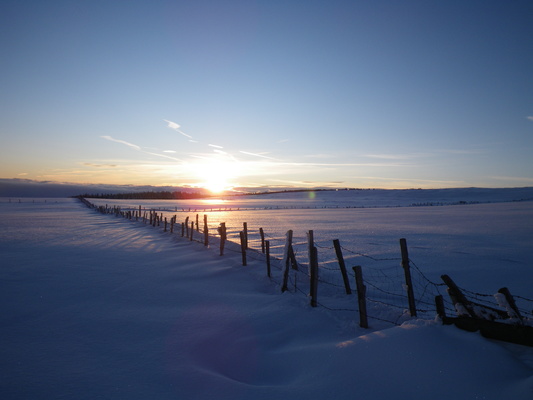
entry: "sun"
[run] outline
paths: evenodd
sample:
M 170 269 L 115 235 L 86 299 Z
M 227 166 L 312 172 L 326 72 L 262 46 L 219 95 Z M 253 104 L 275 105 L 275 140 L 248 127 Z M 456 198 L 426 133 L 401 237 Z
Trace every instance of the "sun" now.
M 231 183 L 237 175 L 238 169 L 234 162 L 229 162 L 225 160 L 213 159 L 209 160 L 205 160 L 193 164 L 192 169 L 198 180 L 197 185 L 208 190 L 215 195 L 229 189 L 233 186 Z

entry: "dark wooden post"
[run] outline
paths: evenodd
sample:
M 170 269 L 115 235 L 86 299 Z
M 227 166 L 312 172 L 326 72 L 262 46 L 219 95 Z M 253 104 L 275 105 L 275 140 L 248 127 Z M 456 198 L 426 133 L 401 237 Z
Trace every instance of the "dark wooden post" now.
M 451 278 L 447 275 L 442 275 L 441 278 L 448 287 L 447 291 L 450 298 L 455 307 L 458 316 L 468 316 L 476 318 L 476 314 L 473 309 L 471 302 L 467 300 L 467 299 L 459 288 Z
M 244 221 L 243 226 L 244 243 L 246 250 L 248 247 L 248 233 L 247 222 L 245 222 Z
M 318 277 L 318 263 L 317 248 L 313 245 L 310 252 L 311 254 L 311 258 L 309 263 L 310 267 L 310 295 L 311 299 L 310 304 L 313 307 L 317 307 L 317 299 Z
M 240 231 L 241 250 L 242 258 L 242 265 L 245 266 L 247 265 L 246 254 L 246 242 L 245 233 L 242 231 Z
M 188 222 L 189 220 L 189 216 L 187 216 L 185 220 L 185 229 L 186 237 L 189 237 L 189 226 Z
M 226 226 L 225 222 L 221 222 L 220 225 L 220 227 L 218 229 L 220 236 L 220 255 L 221 257 L 224 253 L 224 249 L 226 238 L 227 238 L 226 233 Z
M 261 248 L 263 255 L 265 252 L 265 240 L 264 231 L 262 227 L 259 228 L 259 229 L 261 240 Z
M 416 317 L 417 315 L 416 307 L 413 288 L 411 276 L 407 245 L 406 243 L 406 239 L 400 238 L 400 243 L 402 259 L 401 264 L 404 270 L 405 281 L 407 288 L 408 301 L 410 313 L 411 316 Z
M 194 240 L 193 239 L 194 227 L 194 223 L 195 222 L 191 221 L 190 237 L 190 241 Z
M 198 233 L 199 231 L 199 214 L 196 214 L 196 229 Z
M 176 220 L 176 216 L 174 216 L 171 218 L 170 227 L 170 233 L 172 234 L 174 230 L 174 225 Z
M 359 309 L 360 325 L 363 328 L 368 328 L 368 321 L 366 305 L 366 287 L 364 284 L 361 266 L 354 266 L 353 268 L 355 275 L 357 295 L 358 297 L 358 305 Z
M 437 315 L 444 321 L 446 318 L 446 312 L 445 310 L 443 297 L 442 295 L 438 295 L 436 296 L 435 297 L 435 302 L 437 311 Z
M 345 288 L 346 294 L 351 294 L 351 290 L 350 286 L 347 272 L 339 240 L 335 239 L 333 242 L 337 258 L 343 279 Z
M 164 222 L 164 232 L 167 232 L 167 217 L 165 217 Z
M 209 245 L 209 238 L 208 229 L 207 216 L 208 215 L 204 214 L 204 245 L 207 246 Z
M 184 237 L 185 231 L 185 224 L 183 221 L 181 224 L 181 237 Z
M 313 258 L 314 240 L 314 232 L 313 230 L 309 230 L 307 234 L 308 244 L 308 262 L 309 268 L 308 272 L 309 276 L 313 276 L 311 274 L 312 262 Z
M 523 323 L 523 318 L 516 304 L 512 295 L 507 287 L 506 287 L 498 289 L 498 293 L 499 293 L 504 295 L 506 303 L 506 307 L 505 307 L 510 318 L 515 318 L 519 319 L 520 323 Z
M 286 234 L 286 242 L 285 247 L 284 256 L 283 275 L 282 292 L 288 290 L 288 286 L 289 268 L 291 260 L 290 254 L 292 250 L 292 239 L 293 231 L 289 229 Z
M 271 271 L 270 254 L 270 241 L 267 240 L 266 242 L 265 240 L 266 259 L 267 271 L 267 275 L 270 279 L 271 275 Z

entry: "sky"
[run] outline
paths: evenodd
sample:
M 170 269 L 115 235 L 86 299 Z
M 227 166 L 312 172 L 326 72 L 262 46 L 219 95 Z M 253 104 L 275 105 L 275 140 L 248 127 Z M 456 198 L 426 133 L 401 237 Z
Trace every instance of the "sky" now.
M 496 187 L 533 186 L 533 3 L 529 1 L 440 1 L 246 0 L 147 1 L 3 0 L 0 11 L 0 178 L 59 182 L 206 187 L 215 190 L 233 187 L 367 187 L 392 188 Z

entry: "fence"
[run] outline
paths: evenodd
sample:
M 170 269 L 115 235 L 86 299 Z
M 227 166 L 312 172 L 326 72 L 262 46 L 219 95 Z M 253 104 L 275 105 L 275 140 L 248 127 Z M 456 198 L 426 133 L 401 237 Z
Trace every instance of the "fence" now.
M 414 317 L 433 319 L 437 314 L 444 318 L 450 313 L 460 313 L 460 305 L 454 298 L 445 274 L 441 283 L 428 279 L 408 254 L 407 241 L 403 238 L 398 241 L 398 257 L 379 258 L 359 252 L 337 239 L 330 242 L 318 241 L 313 232 L 308 230 L 306 240 L 295 241 L 292 230 L 281 236 L 272 236 L 262 228 L 252 230 L 245 221 L 241 227 L 229 227 L 223 222 L 217 226 L 209 225 L 206 214 L 201 221 L 198 213 L 194 217 L 186 216 L 183 222 L 177 222 L 177 215 L 167 216 L 159 210 L 148 210 L 140 208 L 123 209 L 119 207 L 97 206 L 80 197 L 83 203 L 101 213 L 149 224 L 162 230 L 217 249 L 221 256 L 228 253 L 238 253 L 242 258 L 242 263 L 245 267 L 250 259 L 264 263 L 266 275 L 282 289 L 308 297 L 311 307 L 322 307 L 335 312 L 357 316 L 361 327 L 368 328 L 370 324 L 387 324 L 398 325 Z M 465 295 L 471 298 L 467 303 L 482 304 L 488 309 L 504 309 L 512 323 L 514 320 L 502 304 L 501 294 L 492 295 L 476 293 L 457 287 Z M 533 311 L 514 305 L 523 325 L 530 325 L 533 320 Z M 533 300 L 518 296 L 513 296 L 523 304 L 529 304 L 533 309 Z M 502 317 L 501 312 L 492 319 Z M 448 292 L 451 296 L 442 296 Z

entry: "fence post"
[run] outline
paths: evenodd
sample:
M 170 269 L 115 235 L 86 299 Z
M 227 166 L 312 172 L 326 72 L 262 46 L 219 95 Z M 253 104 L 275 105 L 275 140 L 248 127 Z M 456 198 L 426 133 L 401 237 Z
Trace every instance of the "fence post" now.
M 226 233 L 226 226 L 225 222 L 221 222 L 218 231 L 220 235 L 220 256 L 223 256 L 224 252 L 224 248 L 226 239 L 227 238 Z
M 207 216 L 208 215 L 204 214 L 204 245 L 207 246 L 209 245 L 209 238 L 208 229 Z
M 498 290 L 498 293 L 503 294 L 506 302 L 505 307 L 509 316 L 509 318 L 516 318 L 521 322 L 519 323 L 523 324 L 523 318 L 516 304 L 512 295 L 507 287 L 503 287 Z
M 183 221 L 181 224 L 181 237 L 184 237 L 185 231 L 185 224 Z
M 437 311 L 437 315 L 444 321 L 446 318 L 446 312 L 445 310 L 443 297 L 442 295 L 438 295 L 436 296 L 435 297 L 435 302 Z
M 346 292 L 346 294 L 351 294 L 351 288 L 350 288 L 348 276 L 341 248 L 340 243 L 338 239 L 334 239 L 333 242 L 337 258 L 343 279 Z
M 165 217 L 164 222 L 164 232 L 167 232 L 167 217 Z
M 171 218 L 170 225 L 170 233 L 172 234 L 174 230 L 174 226 L 176 218 L 176 216 L 174 216 Z
M 270 242 L 268 239 L 266 242 L 265 240 L 266 258 L 267 271 L 267 275 L 270 279 L 271 275 L 271 271 L 270 256 Z
M 364 284 L 362 273 L 362 270 L 361 266 L 354 266 L 353 268 L 355 275 L 356 284 L 358 300 L 359 311 L 360 321 L 360 327 L 364 328 L 368 328 L 368 321 L 366 305 L 366 287 Z
M 309 268 L 308 273 L 311 278 L 311 273 L 313 257 L 314 241 L 314 232 L 313 230 L 309 230 L 307 234 L 308 244 L 308 260 Z
M 281 288 L 282 292 L 286 291 L 288 288 L 289 266 L 291 257 L 290 256 L 292 249 L 292 239 L 293 231 L 289 229 L 286 234 L 286 241 L 283 260 L 283 283 Z
M 471 303 L 465 296 L 459 288 L 451 278 L 447 275 L 441 275 L 441 278 L 448 287 L 447 291 L 449 296 L 452 301 L 457 312 L 458 316 L 468 316 L 476 318 L 476 314 L 473 308 Z
M 194 240 L 193 239 L 194 227 L 194 221 L 191 221 L 190 237 L 190 241 Z
M 196 229 L 198 233 L 199 231 L 199 214 L 196 214 Z
M 408 251 L 406 242 L 406 238 L 401 238 L 400 241 L 401 253 L 402 259 L 401 264 L 404 270 L 405 281 L 407 288 L 408 301 L 410 313 L 411 317 L 416 317 L 417 315 L 413 288 L 410 270 Z
M 244 222 L 243 225 L 243 229 L 244 245 L 247 250 L 248 247 L 248 233 L 247 222 Z
M 264 231 L 262 227 L 259 228 L 259 229 L 261 240 L 261 245 L 262 253 L 265 254 L 265 240 Z
M 317 248 L 313 245 L 310 251 L 311 258 L 309 262 L 310 270 L 310 291 L 311 301 L 310 303 L 312 307 L 317 307 L 317 299 L 318 277 L 318 261 Z
M 242 231 L 240 231 L 241 250 L 242 258 L 242 265 L 245 266 L 247 265 L 246 254 L 246 242 L 245 233 Z

